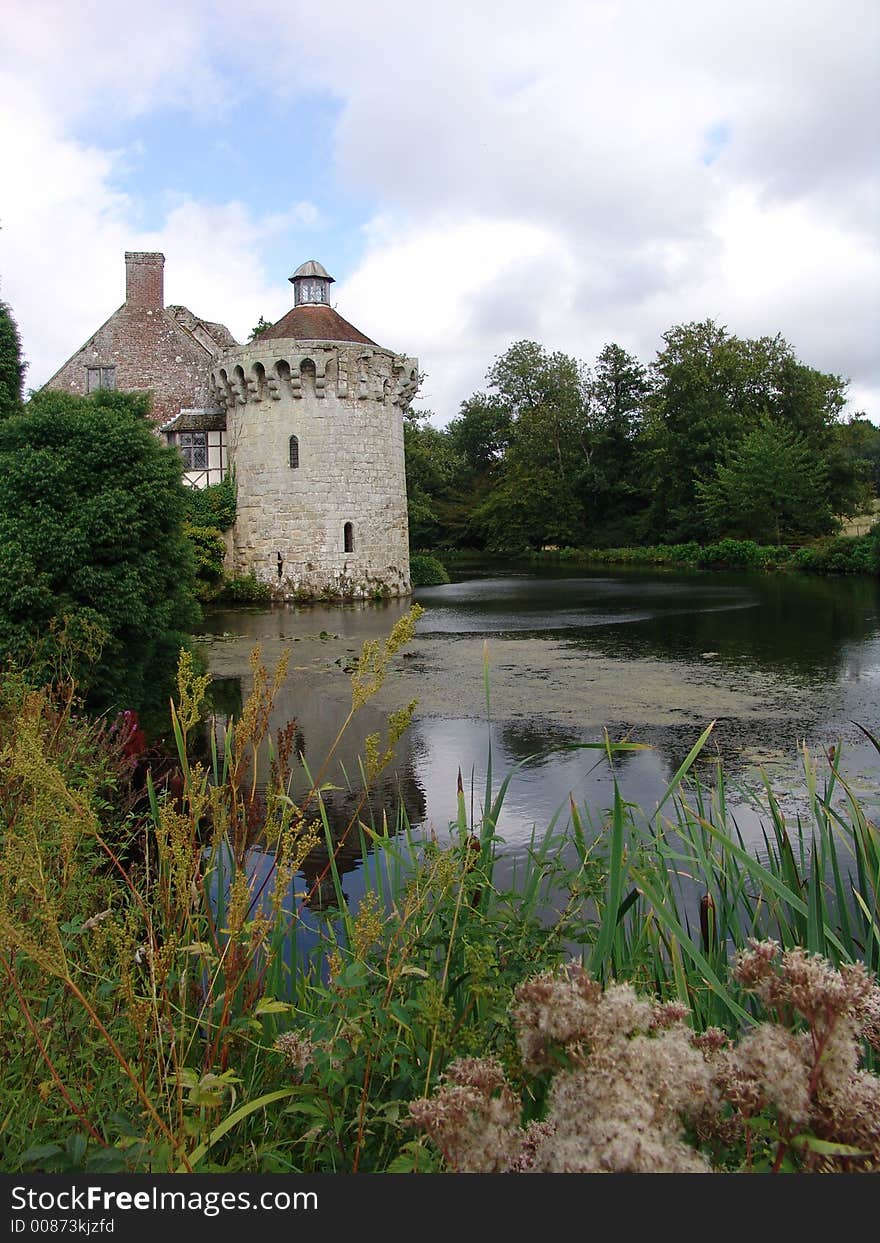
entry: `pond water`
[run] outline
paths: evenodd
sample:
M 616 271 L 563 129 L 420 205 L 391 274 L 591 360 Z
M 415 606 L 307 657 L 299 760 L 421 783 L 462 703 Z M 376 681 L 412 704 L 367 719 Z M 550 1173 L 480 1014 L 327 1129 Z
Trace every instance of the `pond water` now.
M 871 579 L 603 569 L 541 572 L 510 564 L 461 570 L 450 585 L 416 591 L 415 600 L 425 608 L 414 643 L 398 656 L 381 692 L 355 724 L 326 776 L 341 787 L 354 780 L 365 735 L 381 727 L 389 711 L 417 698 L 414 720 L 371 803 L 373 815 L 393 817 L 401 798 L 412 821 L 443 835 L 456 814 L 458 772 L 475 817 L 479 818 L 490 742 L 495 785 L 515 767 L 499 824 L 506 855 L 514 861 L 571 796 L 598 820 L 612 798 L 609 767 L 597 752 L 577 748 L 610 737 L 648 744 L 648 749 L 623 755 L 614 762 L 624 797 L 649 810 L 706 725 L 717 722 L 701 761 L 703 772 L 721 755 L 728 775 L 744 787 L 734 798 L 738 824 L 746 836 L 758 841 L 761 827 L 746 794 L 762 767 L 791 810 L 796 811 L 803 742 L 822 761 L 826 747 L 843 742 L 843 767 L 870 805 L 879 802 L 880 759 L 857 725 L 880 735 L 880 583 Z M 273 728 L 296 718 L 297 743 L 314 773 L 351 705 L 348 670 L 366 638 L 384 637 L 410 604 L 406 601 L 346 606 L 212 612 L 200 630 L 219 691 L 248 694 L 250 651 L 256 643 L 270 668 L 283 649 L 290 649 L 290 675 L 275 707 Z M 341 791 L 331 797 L 335 816 L 349 816 L 357 796 Z M 361 862 L 354 847 L 341 860 L 342 870 L 355 874 Z M 488 660 L 489 716 L 483 674 Z

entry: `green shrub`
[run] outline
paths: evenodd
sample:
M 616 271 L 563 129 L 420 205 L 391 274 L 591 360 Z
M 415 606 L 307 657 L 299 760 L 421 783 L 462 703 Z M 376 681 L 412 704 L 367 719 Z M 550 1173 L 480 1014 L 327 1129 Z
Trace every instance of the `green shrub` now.
M 451 581 L 445 566 L 435 557 L 427 554 L 412 554 L 410 558 L 410 566 L 412 586 L 418 587 L 448 584 Z
M 201 489 L 188 487 L 186 493 L 185 516 L 194 527 L 215 527 L 222 531 L 232 526 L 236 515 L 236 487 L 233 477 L 227 475 L 220 483 L 211 485 Z
M 687 564 L 694 565 L 698 562 L 701 550 L 699 545 L 695 542 L 691 542 L 685 544 L 668 546 L 668 558 L 670 562 L 680 564 Z
M 216 527 L 204 527 L 185 522 L 183 526 L 184 534 L 193 546 L 196 560 L 196 574 L 199 579 L 213 583 L 222 577 L 226 547 L 222 534 Z
M 713 544 L 705 546 L 699 554 L 698 565 L 714 568 L 749 569 L 765 569 L 786 563 L 790 557 L 790 550 L 785 546 L 760 545 L 750 540 L 725 539 Z
M 880 540 L 874 533 L 859 537 L 838 536 L 817 541 L 798 550 L 792 557 L 792 567 L 803 571 L 819 573 L 847 573 L 878 574 L 880 570 Z
M 193 548 L 182 534 L 185 496 L 180 455 L 161 443 L 147 419 L 148 395 L 103 391 L 86 398 L 44 389 L 21 412 L 0 422 L 0 660 L 13 658 L 41 682 L 58 675 L 58 635 L 65 633 L 76 656 L 71 669 L 93 708 L 166 708 L 179 649 L 188 644 L 188 628 L 197 618 Z
M 256 575 L 252 573 L 245 576 L 227 579 L 224 585 L 221 597 L 224 601 L 237 604 L 265 604 L 271 601 L 272 595 L 270 586 L 257 580 Z

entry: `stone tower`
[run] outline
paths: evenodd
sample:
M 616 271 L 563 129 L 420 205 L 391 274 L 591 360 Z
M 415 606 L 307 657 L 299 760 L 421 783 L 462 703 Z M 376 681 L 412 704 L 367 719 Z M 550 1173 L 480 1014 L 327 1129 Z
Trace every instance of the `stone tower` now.
M 247 344 L 228 349 L 215 360 L 210 377 L 217 403 L 226 410 L 227 451 L 239 493 L 233 552 L 236 575 L 252 572 L 286 597 L 327 592 L 360 598 L 377 594 L 404 595 L 410 592 L 407 514 L 402 417 L 418 386 L 418 361 L 379 346 L 342 318 L 328 302 L 332 278 L 318 262 L 308 261 L 293 273 L 294 306 L 282 319 Z

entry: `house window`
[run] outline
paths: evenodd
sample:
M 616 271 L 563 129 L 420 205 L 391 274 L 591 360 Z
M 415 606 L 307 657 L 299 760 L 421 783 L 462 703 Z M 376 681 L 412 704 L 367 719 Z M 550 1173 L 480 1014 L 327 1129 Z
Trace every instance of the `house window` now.
M 298 438 L 293 434 L 289 440 L 289 464 L 291 468 L 299 468 L 299 447 Z
M 102 389 L 116 389 L 116 366 L 106 366 L 104 367 L 87 367 L 87 392 L 93 392 Z
M 207 469 L 208 463 L 207 432 L 180 432 L 178 438 L 178 445 L 183 458 L 185 471 Z
M 354 550 L 354 541 L 353 524 L 347 521 L 344 525 L 344 549 L 345 553 L 352 553 Z

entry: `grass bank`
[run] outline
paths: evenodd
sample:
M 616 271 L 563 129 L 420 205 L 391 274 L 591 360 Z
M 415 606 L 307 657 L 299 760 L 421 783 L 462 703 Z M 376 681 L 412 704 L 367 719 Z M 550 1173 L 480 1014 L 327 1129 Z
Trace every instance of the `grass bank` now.
M 597 564 L 684 567 L 714 570 L 794 571 L 827 574 L 880 574 L 880 534 L 876 530 L 866 535 L 829 537 L 798 548 L 757 544 L 752 541 L 727 539 L 710 545 L 688 544 L 614 548 L 565 548 L 531 553 L 531 559 L 538 564 Z

